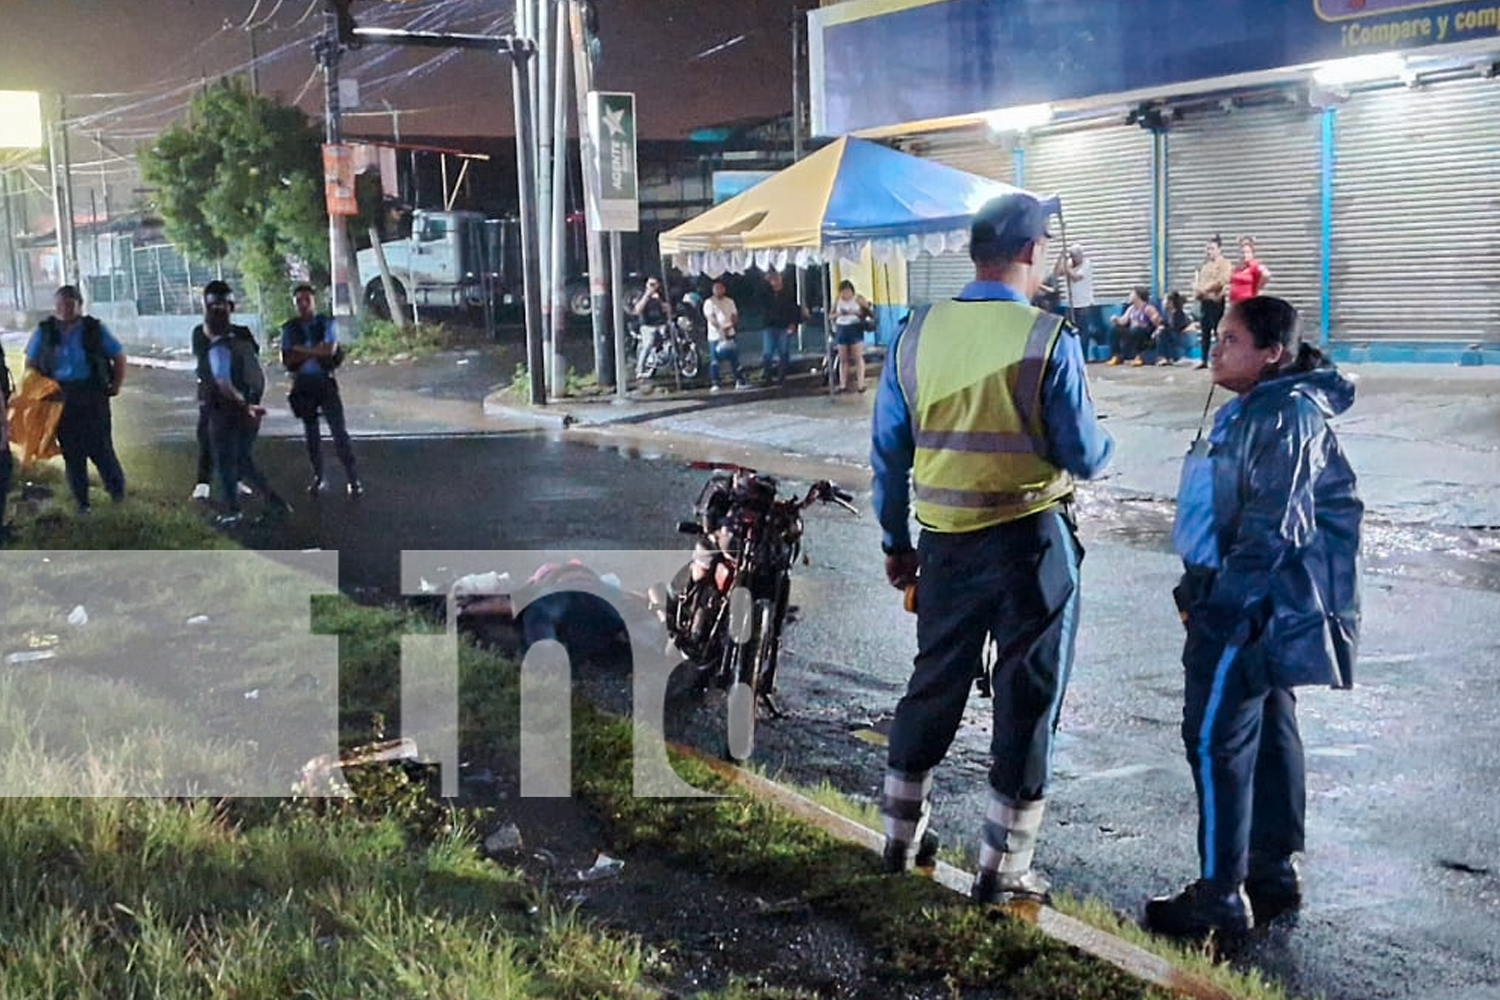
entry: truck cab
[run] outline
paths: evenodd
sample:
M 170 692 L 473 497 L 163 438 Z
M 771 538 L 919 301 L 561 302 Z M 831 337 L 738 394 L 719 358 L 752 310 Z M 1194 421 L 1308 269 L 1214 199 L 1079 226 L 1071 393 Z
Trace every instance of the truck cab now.
M 411 216 L 411 236 L 381 243 L 401 310 L 413 303 L 420 309 L 437 311 L 475 311 L 483 309 L 487 299 L 498 312 L 522 307 L 521 252 L 519 222 L 514 217 L 488 218 L 476 211 L 442 211 L 418 209 Z M 569 311 L 576 316 L 588 316 L 591 307 L 586 275 L 581 273 L 583 225 L 581 216 L 569 218 L 567 256 L 569 267 L 566 294 Z M 357 252 L 357 264 L 366 303 L 378 316 L 391 316 L 374 247 Z
M 381 243 L 400 304 L 414 303 L 420 308 L 447 310 L 481 308 L 493 269 L 486 264 L 483 215 L 477 212 L 416 210 L 412 216 L 411 236 Z M 367 303 L 380 314 L 389 315 L 375 248 L 368 248 L 357 253 L 359 272 Z

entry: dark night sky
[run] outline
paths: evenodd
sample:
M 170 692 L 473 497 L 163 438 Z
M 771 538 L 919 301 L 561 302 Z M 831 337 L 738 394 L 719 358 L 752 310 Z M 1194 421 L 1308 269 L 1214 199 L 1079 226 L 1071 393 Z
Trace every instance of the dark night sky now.
M 241 27 L 252 23 L 261 91 L 299 102 L 311 115 L 322 115 L 322 87 L 309 45 L 322 26 L 321 0 L 0 0 L 0 88 L 68 93 L 68 115 L 79 131 L 122 149 L 149 139 L 178 117 L 201 79 L 248 71 L 253 34 Z M 636 91 L 643 138 L 676 138 L 699 126 L 782 113 L 791 107 L 791 23 L 794 7 L 813 6 L 812 0 L 598 0 L 603 53 L 595 84 L 599 89 Z M 510 68 L 505 60 L 485 53 L 369 47 L 345 56 L 344 73 L 360 79 L 365 115 L 346 120 L 348 134 L 388 135 L 392 120 L 381 100 L 398 110 L 403 135 L 494 135 L 511 133 Z M 502 34 L 512 31 L 513 0 L 426 0 L 404 3 L 359 0 L 353 8 L 363 25 Z M 745 40 L 704 58 L 692 57 L 742 34 Z

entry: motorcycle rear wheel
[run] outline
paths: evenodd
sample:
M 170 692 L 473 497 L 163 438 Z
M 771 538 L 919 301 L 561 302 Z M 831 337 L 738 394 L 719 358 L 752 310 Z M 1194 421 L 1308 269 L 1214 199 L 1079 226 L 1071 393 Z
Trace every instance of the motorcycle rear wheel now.
M 689 345 L 684 352 L 679 354 L 679 369 L 681 376 L 685 379 L 695 379 L 700 372 L 701 360 L 699 349 L 696 345 Z

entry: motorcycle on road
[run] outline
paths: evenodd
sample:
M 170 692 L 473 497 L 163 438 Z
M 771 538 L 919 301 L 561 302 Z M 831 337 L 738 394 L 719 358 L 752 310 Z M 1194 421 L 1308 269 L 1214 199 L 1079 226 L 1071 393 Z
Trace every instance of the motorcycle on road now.
M 713 685 L 729 689 L 726 758 L 741 763 L 753 755 L 758 710 L 764 708 L 771 717 L 782 715 L 774 699 L 776 673 L 789 604 L 791 571 L 800 555 L 803 530 L 802 511 L 816 503 L 833 503 L 857 514 L 851 495 L 824 479 L 813 483 L 804 496 L 783 497 L 777 479 L 739 465 L 700 465 L 714 470 L 695 504 L 696 520 L 679 522 L 679 531 L 697 536 L 692 562 L 678 573 L 665 593 L 653 596 L 673 643 L 695 667 L 697 687 Z

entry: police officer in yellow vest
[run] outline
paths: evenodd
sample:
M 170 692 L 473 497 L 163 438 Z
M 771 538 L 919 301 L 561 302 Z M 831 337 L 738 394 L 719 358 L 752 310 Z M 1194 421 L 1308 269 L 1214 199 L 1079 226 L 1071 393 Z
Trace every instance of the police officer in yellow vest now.
M 1109 464 L 1114 442 L 1097 423 L 1076 331 L 1028 303 L 1046 275 L 1049 216 L 1061 211 L 1058 202 L 1016 192 L 988 201 L 972 219 L 970 249 L 977 276 L 955 299 L 917 309 L 889 353 L 876 400 L 872 438 L 873 500 L 882 529 L 888 581 L 900 590 L 915 584 L 918 650 L 908 688 L 896 707 L 881 807 L 886 838 L 885 868 L 892 873 L 929 862 L 937 839 L 926 829 L 933 772 L 952 744 L 989 635 L 999 644 L 993 672 L 992 795 L 984 822 L 973 898 L 982 903 L 1047 896 L 1048 882 L 1031 868 L 1048 785 L 1054 734 L 1073 659 L 1082 554 L 1069 508 L 1074 478 L 1094 478 Z M 912 546 L 909 517 L 912 512 L 923 529 L 916 549 Z

